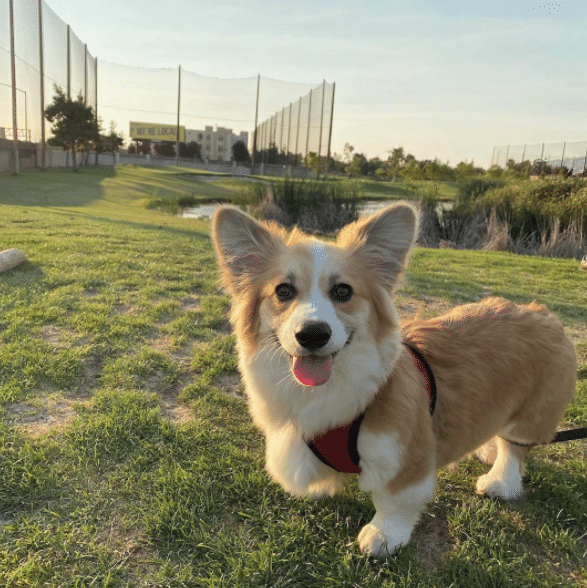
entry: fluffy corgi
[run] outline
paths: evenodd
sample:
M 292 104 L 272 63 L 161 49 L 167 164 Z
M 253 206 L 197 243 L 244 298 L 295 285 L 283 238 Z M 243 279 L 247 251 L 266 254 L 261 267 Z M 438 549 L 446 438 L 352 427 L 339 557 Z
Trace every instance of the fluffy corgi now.
M 359 489 L 371 493 L 377 514 L 359 533 L 360 550 L 374 556 L 386 556 L 408 542 L 421 512 L 434 495 L 437 470 L 477 450 L 477 455 L 493 467 L 477 481 L 477 492 L 496 498 L 512 500 L 522 495 L 523 461 L 529 446 L 550 441 L 575 389 L 576 359 L 573 345 L 563 331 L 560 321 L 539 304 L 520 306 L 497 297 L 462 306 L 434 319 L 400 322 L 392 298 L 417 237 L 418 216 L 414 208 L 402 202 L 342 228 L 335 242 L 323 242 L 294 229 L 286 240 L 286 230 L 274 223 L 260 223 L 235 207 L 223 207 L 214 215 L 212 236 L 224 284 L 232 296 L 231 322 L 236 333 L 240 367 L 252 417 L 266 437 L 266 470 L 288 493 L 316 497 L 331 495 L 343 487 L 351 471 L 359 474 Z M 330 435 L 336 446 L 325 458 L 320 451 L 321 442 Z

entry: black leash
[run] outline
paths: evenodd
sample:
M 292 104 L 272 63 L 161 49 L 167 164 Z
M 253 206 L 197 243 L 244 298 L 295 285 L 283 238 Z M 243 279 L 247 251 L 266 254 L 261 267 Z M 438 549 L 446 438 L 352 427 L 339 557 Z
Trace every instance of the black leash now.
M 551 441 L 542 443 L 522 443 L 510 440 L 504 437 L 499 436 L 509 443 L 521 447 L 533 447 L 541 445 L 546 445 L 574 440 L 584 439 L 587 438 L 587 427 L 580 428 L 558 431 Z
M 583 428 L 571 429 L 558 432 L 550 443 L 554 443 L 587 438 L 587 427 L 581 427 Z

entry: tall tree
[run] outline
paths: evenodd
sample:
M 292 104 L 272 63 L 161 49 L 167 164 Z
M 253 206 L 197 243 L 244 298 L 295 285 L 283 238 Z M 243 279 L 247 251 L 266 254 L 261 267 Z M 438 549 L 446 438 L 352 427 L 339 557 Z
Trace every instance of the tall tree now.
M 233 159 L 237 162 L 250 163 L 251 159 L 249 152 L 244 142 L 245 141 L 236 141 L 232 146 L 232 155 Z
M 81 91 L 76 100 L 69 99 L 60 87 L 54 84 L 55 95 L 53 101 L 45 110 L 45 119 L 54 124 L 51 129 L 53 136 L 47 141 L 49 145 L 58 146 L 71 153 L 74 171 L 77 171 L 77 152 L 81 150 L 92 141 L 98 140 L 99 126 L 92 107 L 86 106 Z

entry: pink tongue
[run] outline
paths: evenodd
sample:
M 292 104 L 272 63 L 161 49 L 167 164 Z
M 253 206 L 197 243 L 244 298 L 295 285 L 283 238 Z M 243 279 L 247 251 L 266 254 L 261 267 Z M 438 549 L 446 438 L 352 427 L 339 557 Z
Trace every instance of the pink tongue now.
M 332 354 L 327 356 L 308 355 L 294 358 L 293 370 L 296 377 L 300 383 L 306 386 L 320 386 L 327 382 L 331 376 L 333 360 Z

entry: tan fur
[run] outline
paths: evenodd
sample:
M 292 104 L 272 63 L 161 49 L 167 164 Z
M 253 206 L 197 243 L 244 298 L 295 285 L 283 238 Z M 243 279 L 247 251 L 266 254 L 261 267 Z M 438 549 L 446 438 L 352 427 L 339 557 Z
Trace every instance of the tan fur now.
M 295 229 L 286 243 L 284 230 L 274 224 L 260 224 L 235 208 L 223 208 L 214 216 L 213 238 L 225 286 L 233 297 L 231 320 L 236 330 L 239 359 L 252 416 L 267 438 L 267 470 L 287 490 L 295 494 L 318 495 L 340 489 L 347 478 L 319 462 L 306 446 L 307 439 L 350 421 L 367 408 L 358 439 L 361 469 L 359 488 L 371 492 L 377 513 L 358 538 L 362 550 L 373 555 L 387 555 L 408 541 L 421 509 L 433 496 L 435 471 L 479 449 L 479 456 L 494 467 L 477 481 L 478 492 L 510 500 L 520 496 L 523 459 L 528 450 L 508 443 L 536 444 L 550 441 L 575 388 L 576 366 L 575 352 L 558 319 L 541 304 L 518 305 L 498 297 L 460 306 L 434 319 L 399 321 L 391 296 L 398 285 L 417 235 L 417 214 L 409 205 L 398 204 L 342 229 L 336 242 L 323 244 Z M 294 358 L 308 353 L 298 346 L 294 334 L 307 319 L 327 321 L 335 334 L 325 347 L 324 355 L 333 354 L 332 377 L 322 386 L 304 386 L 291 375 Z M 429 399 L 411 354 L 401 343 L 402 338 L 420 350 L 434 371 L 438 392 L 435 415 L 429 415 Z M 336 301 L 330 292 L 338 284 L 350 284 L 354 294 L 349 301 Z M 285 283 L 295 287 L 295 296 L 284 301 L 276 295 L 276 286 Z

